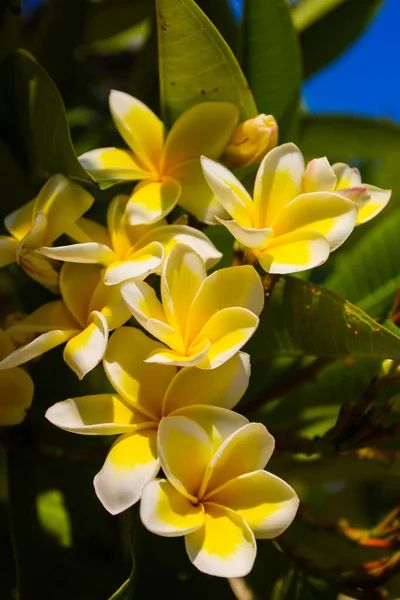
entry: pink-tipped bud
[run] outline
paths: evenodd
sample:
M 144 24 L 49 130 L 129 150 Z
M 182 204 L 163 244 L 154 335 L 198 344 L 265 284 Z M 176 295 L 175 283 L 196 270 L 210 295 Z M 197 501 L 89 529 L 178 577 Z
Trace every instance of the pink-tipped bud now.
M 275 118 L 271 115 L 260 114 L 256 117 L 247 120 L 237 126 L 230 141 L 227 146 L 223 157 L 223 161 L 227 167 L 233 169 L 246 167 L 252 164 L 261 162 L 266 153 L 277 145 L 278 139 L 278 126 Z

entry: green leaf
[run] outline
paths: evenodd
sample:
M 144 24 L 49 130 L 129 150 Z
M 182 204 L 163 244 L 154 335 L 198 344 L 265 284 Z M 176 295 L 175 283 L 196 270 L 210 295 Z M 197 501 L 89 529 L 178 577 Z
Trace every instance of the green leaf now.
M 57 173 L 61 173 L 83 182 L 93 183 L 92 179 L 79 163 L 74 151 L 66 119 L 62 98 L 50 77 L 29 53 L 23 50 L 19 50 L 8 56 L 4 63 L 3 78 L 5 100 L 8 107 L 8 120 L 3 124 L 11 146 L 19 152 L 21 161 L 29 172 L 31 181 L 40 182 Z
M 395 295 L 400 285 L 400 271 L 399 267 L 400 245 L 399 225 L 400 221 L 400 208 L 383 218 L 378 218 L 374 228 L 346 253 L 342 253 L 336 263 L 336 267 L 332 275 L 325 281 L 325 285 L 361 308 L 376 319 L 383 320 L 387 317 Z
M 256 116 L 257 109 L 251 92 L 241 69 L 234 55 L 228 45 L 215 27 L 193 0 L 157 0 L 157 19 L 159 46 L 159 68 L 161 105 L 165 123 L 169 126 L 186 110 L 197 103 L 207 101 L 227 101 L 235 103 L 239 107 L 241 120 Z
M 301 44 L 303 53 L 304 71 L 306 78 L 327 65 L 340 55 L 347 47 L 353 43 L 366 28 L 378 10 L 383 5 L 383 0 L 346 0 L 345 2 L 336 0 L 326 0 L 322 2 L 318 0 L 303 0 L 294 10 L 295 21 L 302 31 L 301 38 Z M 315 20 L 317 15 L 323 15 L 321 19 Z M 323 14 L 325 8 L 330 10 Z
M 258 359 L 279 356 L 301 356 L 305 355 L 334 357 L 338 358 L 349 356 L 371 358 L 400 358 L 400 338 L 396 335 L 377 323 L 363 311 L 329 290 L 317 285 L 294 277 L 287 276 L 281 278 L 276 285 L 270 298 L 267 302 L 261 317 L 259 328 L 247 346 L 247 350 Z
M 275 116 L 280 125 L 292 117 L 298 103 L 301 80 L 301 60 L 296 31 L 293 26 L 289 6 L 285 0 L 246 0 L 244 14 L 244 42 L 243 55 L 244 69 L 260 112 L 271 113 Z

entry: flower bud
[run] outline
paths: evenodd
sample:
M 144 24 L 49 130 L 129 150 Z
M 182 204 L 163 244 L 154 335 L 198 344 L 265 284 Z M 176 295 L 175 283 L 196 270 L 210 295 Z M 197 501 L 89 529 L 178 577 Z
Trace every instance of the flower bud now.
M 246 167 L 252 164 L 260 162 L 267 152 L 276 146 L 278 141 L 278 126 L 274 117 L 270 115 L 261 114 L 256 117 L 249 119 L 238 125 L 234 132 L 232 137 L 226 148 L 223 160 L 227 167 L 233 169 Z

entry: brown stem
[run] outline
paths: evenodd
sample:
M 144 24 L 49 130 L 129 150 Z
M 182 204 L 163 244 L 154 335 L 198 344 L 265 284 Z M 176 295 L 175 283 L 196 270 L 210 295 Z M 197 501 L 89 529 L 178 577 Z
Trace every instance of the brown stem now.
M 255 597 L 253 593 L 247 585 L 244 578 L 229 578 L 228 581 L 233 593 L 237 600 L 255 600 Z

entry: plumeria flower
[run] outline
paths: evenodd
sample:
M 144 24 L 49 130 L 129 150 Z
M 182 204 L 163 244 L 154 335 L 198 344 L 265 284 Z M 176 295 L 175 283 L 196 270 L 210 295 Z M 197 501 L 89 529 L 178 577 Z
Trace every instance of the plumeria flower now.
M 0 236 L 0 266 L 5 266 L 14 262 L 19 263 L 26 273 L 33 279 L 54 292 L 58 292 L 58 282 L 59 274 L 52 261 L 35 251 L 42 246 L 49 246 L 82 216 L 93 204 L 94 198 L 85 190 L 62 175 L 53 175 L 41 189 L 37 197 L 12 213 L 5 218 L 4 224 L 11 236 Z
M 154 271 L 160 271 L 163 260 L 175 244 L 182 242 L 194 248 L 204 260 L 208 269 L 214 266 L 220 259 L 222 255 L 209 240 L 206 235 L 194 228 L 183 225 L 169 225 L 160 222 L 148 225 L 142 225 L 132 226 L 127 222 L 125 209 L 130 197 L 125 195 L 120 195 L 115 197 L 109 206 L 107 214 L 107 228 L 95 222 L 85 218 L 80 219 L 75 226 L 69 229 L 68 234 L 80 243 L 52 248 L 41 248 L 39 252 L 50 258 L 77 263 L 95 263 L 104 265 L 103 281 L 107 285 L 113 285 L 129 279 L 142 280 Z
M 261 114 L 238 125 L 227 147 L 223 156 L 223 163 L 230 169 L 243 168 L 260 162 L 267 152 L 276 146 L 278 142 L 278 126 L 275 118 L 271 115 Z
M 367 222 L 379 214 L 389 202 L 391 195 L 391 190 L 385 190 L 369 184 L 362 183 L 360 172 L 357 168 L 352 168 L 348 165 L 344 163 L 336 163 L 331 166 L 337 180 L 332 179 L 332 183 L 334 182 L 334 191 L 346 194 L 351 190 L 359 187 L 366 189 L 366 194 L 364 198 L 364 202 L 360 203 L 358 216 L 356 226 Z
M 24 420 L 26 413 L 32 402 L 34 390 L 34 385 L 32 380 L 28 373 L 22 368 L 13 368 L 8 370 L 0 372 L 0 426 L 10 426 L 19 424 Z M 14 351 L 16 347 L 6 330 L 0 330 L 0 361 Z
M 166 345 L 155 349 L 146 360 L 152 362 L 182 366 L 194 366 L 204 369 L 214 369 L 229 359 L 247 342 L 258 326 L 258 317 L 264 305 L 264 294 L 260 278 L 253 267 L 249 265 L 220 269 L 207 277 L 204 262 L 197 253 L 186 245 L 178 244 L 173 248 L 165 262 L 161 277 L 161 303 L 153 290 L 147 283 L 130 281 L 122 284 L 121 293 L 130 310 L 140 324 L 150 333 Z
M 62 266 L 60 274 L 60 289 L 62 300 L 53 301 L 43 305 L 22 321 L 8 329 L 8 334 L 16 339 L 23 334 L 39 334 L 34 340 L 14 351 L 0 362 L 0 370 L 12 368 L 27 362 L 63 343 L 67 342 L 63 354 L 64 359 L 68 366 L 81 378 L 101 362 L 107 346 L 109 331 L 122 326 L 131 317 L 130 313 L 122 299 L 119 286 L 106 287 L 101 278 L 101 267 L 94 265 L 83 265 L 67 263 Z
M 183 415 L 195 419 L 208 429 L 212 439 L 213 448 L 217 448 L 231 433 L 248 422 L 245 418 L 230 410 L 240 399 L 247 388 L 250 374 L 249 355 L 240 352 L 220 367 L 212 372 L 189 368 L 178 370 L 176 366 L 144 363 L 147 355 L 157 348 L 157 343 L 136 328 L 124 327 L 112 333 L 104 359 L 105 372 L 116 392 L 70 399 L 57 403 L 47 411 L 46 416 L 53 424 L 68 431 L 89 435 L 120 435 L 111 447 L 104 465 L 94 480 L 95 491 L 106 509 L 113 514 L 120 513 L 139 500 L 144 486 L 157 475 L 160 467 L 157 445 L 157 434 L 160 423 L 172 415 Z
M 147 106 L 137 99 L 125 93 L 113 90 L 110 94 L 110 109 L 115 125 L 130 150 L 123 150 L 112 147 L 93 150 L 83 154 L 80 158 L 81 163 L 99 182 L 114 183 L 121 181 L 141 181 L 127 205 L 127 215 L 131 226 L 155 221 L 168 214 L 178 202 L 186 210 L 202 221 L 207 222 L 213 221 L 214 213 L 221 214 L 221 206 L 214 198 L 204 179 L 199 160 L 201 153 L 216 159 L 221 156 L 233 133 L 238 122 L 238 109 L 234 104 L 225 102 L 205 102 L 196 105 L 181 114 L 165 138 L 163 123 Z
M 205 176 L 213 192 L 232 218 L 229 222 L 216 217 L 232 234 L 257 259 L 264 270 L 271 273 L 285 274 L 309 269 L 325 262 L 331 252 L 340 246 L 351 233 L 359 218 L 370 202 L 374 207 L 381 196 L 387 194 L 383 190 L 371 189 L 375 200 L 371 197 L 370 186 L 360 185 L 355 176 L 351 179 L 345 177 L 342 168 L 336 164 L 336 173 L 326 158 L 315 159 L 305 167 L 303 156 L 297 147 L 292 143 L 282 145 L 270 151 L 262 161 L 256 177 L 253 200 L 243 186 L 228 169 L 212 160 L 203 157 L 202 162 Z M 348 188 L 344 188 L 348 183 L 352 185 Z
M 281 534 L 290 524 L 295 516 L 299 501 L 293 489 L 279 478 L 263 470 L 272 454 L 274 447 L 274 439 L 263 425 L 258 423 L 245 424 L 234 432 L 215 450 L 209 434 L 200 425 L 184 416 L 179 415 L 163 420 L 159 425 L 158 448 L 161 466 L 166 478 L 153 480 L 143 490 L 140 511 L 142 522 L 151 531 L 159 535 L 169 537 L 185 536 L 186 550 L 191 561 L 201 572 L 222 577 L 243 577 L 251 571 L 256 555 L 256 538 L 272 539 Z

